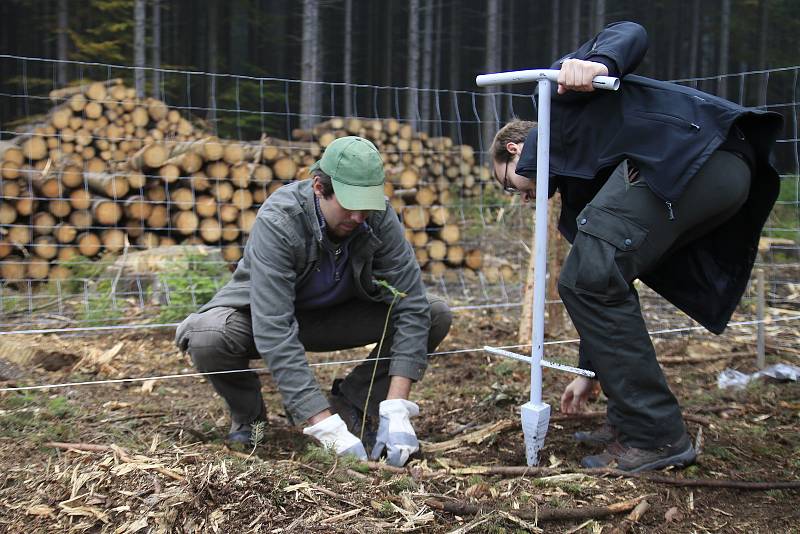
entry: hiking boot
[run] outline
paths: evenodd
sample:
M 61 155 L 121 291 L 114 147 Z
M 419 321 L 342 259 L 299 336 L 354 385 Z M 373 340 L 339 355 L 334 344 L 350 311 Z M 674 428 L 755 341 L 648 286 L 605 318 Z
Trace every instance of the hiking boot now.
M 331 411 L 339 415 L 345 423 L 349 431 L 357 437 L 360 437 L 364 413 L 362 409 L 355 405 L 340 392 L 339 387 L 341 383 L 342 379 L 335 379 L 332 386 L 329 401 L 331 405 Z M 367 414 L 362 442 L 366 450 L 370 451 L 376 442 L 377 436 L 377 419 Z
M 606 420 L 602 426 L 592 431 L 579 431 L 574 434 L 574 439 L 578 442 L 593 445 L 601 445 L 606 446 L 617 440 L 619 436 L 618 430 L 607 421 Z
M 607 446 L 605 451 L 599 454 L 584 457 L 581 462 L 582 466 L 588 468 L 616 468 L 624 471 L 633 472 L 656 470 L 671 466 L 681 468 L 691 465 L 696 460 L 696 454 L 688 435 L 686 433 L 675 443 L 666 445 L 660 448 L 650 449 L 643 449 L 627 446 L 617 440 Z

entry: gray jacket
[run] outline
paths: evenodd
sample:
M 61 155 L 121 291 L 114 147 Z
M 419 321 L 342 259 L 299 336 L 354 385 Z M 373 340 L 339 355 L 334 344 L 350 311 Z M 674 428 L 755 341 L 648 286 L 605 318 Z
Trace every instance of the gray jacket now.
M 316 213 L 311 179 L 280 187 L 260 208 L 240 262 L 231 279 L 199 312 L 220 306 L 250 308 L 256 349 L 265 361 L 279 386 L 283 382 L 316 384 L 299 337 L 294 305 L 296 289 L 310 276 L 320 257 L 323 236 Z M 388 203 L 385 212 L 371 212 L 367 219 L 368 230 L 352 238 L 349 250 L 358 298 L 391 304 L 392 294 L 374 284 L 374 279 L 383 280 L 408 296 L 397 301 L 392 310 L 394 333 L 389 374 L 421 380 L 427 365 L 426 349 L 430 322 L 430 311 L 416 258 L 395 212 Z M 297 399 L 283 399 L 287 406 L 299 404 L 320 393 L 316 388 Z

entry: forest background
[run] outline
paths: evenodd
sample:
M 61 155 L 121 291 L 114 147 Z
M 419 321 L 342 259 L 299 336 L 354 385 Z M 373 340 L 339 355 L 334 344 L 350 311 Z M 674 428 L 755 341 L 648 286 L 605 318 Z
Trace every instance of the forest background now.
M 307 127 L 331 115 L 397 117 L 433 134 L 448 135 L 481 148 L 498 124 L 512 115 L 532 115 L 532 106 L 520 107 L 498 95 L 487 99 L 474 84 L 475 75 L 486 72 L 545 67 L 613 21 L 633 20 L 647 27 L 651 46 L 638 74 L 666 80 L 712 77 L 698 84 L 701 88 L 753 106 L 767 102 L 767 90 L 785 95 L 791 77 L 767 81 L 748 75 L 746 89 L 738 77 L 721 75 L 797 65 L 800 3 L 794 0 L 380 0 L 85 0 L 1 0 L 0 5 L 0 54 L 57 61 L 30 61 L 7 57 L 0 61 L 0 91 L 7 95 L 36 95 L 81 80 L 123 76 L 143 95 L 151 94 L 188 111 L 224 136 L 255 140 L 263 133 L 289 138 L 292 128 Z M 15 126 L 46 110 L 30 98 L 0 98 L 0 130 L 9 138 Z M 291 84 L 285 80 L 335 82 L 324 84 Z M 444 99 L 437 90 L 466 91 Z M 121 71 L 108 65 L 141 67 Z M 235 108 L 240 114 L 222 113 Z

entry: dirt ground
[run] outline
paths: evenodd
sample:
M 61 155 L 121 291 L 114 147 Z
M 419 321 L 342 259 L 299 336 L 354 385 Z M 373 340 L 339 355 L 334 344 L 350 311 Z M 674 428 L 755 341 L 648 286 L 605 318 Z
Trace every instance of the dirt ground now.
M 624 477 L 581 470 L 580 458 L 593 451 L 572 441 L 572 432 L 602 423 L 603 398 L 593 403 L 585 417 L 566 417 L 558 412 L 558 397 L 570 376 L 547 371 L 544 393 L 554 412 L 539 469 L 494 475 L 480 468 L 526 465 L 518 409 L 528 398 L 529 370 L 524 363 L 491 358 L 479 350 L 436 356 L 412 395 L 422 410 L 414 425 L 423 444 L 423 457 L 401 471 L 336 459 L 314 445 L 284 418 L 278 393 L 268 375 L 261 375 L 271 420 L 262 443 L 253 452 L 229 450 L 223 440 L 229 423 L 223 405 L 201 378 L 126 382 L 0 394 L 0 532 L 435 532 L 665 532 L 800 532 L 800 489 L 747 490 L 694 485 L 698 479 L 763 482 L 800 480 L 800 384 L 759 382 L 739 391 L 717 389 L 717 373 L 728 366 L 750 373 L 755 368 L 752 330 L 732 329 L 721 338 L 695 333 L 658 337 L 655 342 L 669 381 L 687 414 L 689 431 L 701 449 L 697 464 L 683 471 L 658 473 L 664 480 Z M 170 332 L 153 330 L 78 336 L 7 336 L 3 338 L 44 353 L 22 377 L 0 383 L 0 387 L 189 373 L 190 361 L 173 347 Z M 492 344 L 514 344 L 517 317 L 505 311 L 458 312 L 452 332 L 440 349 L 446 351 Z M 768 331 L 768 363 L 800 363 L 796 322 Z M 574 363 L 576 344 L 547 346 L 548 358 Z M 316 370 L 324 389 L 348 366 L 320 366 Z M 315 362 L 365 357 L 366 350 L 312 355 Z M 643 499 L 650 505 L 637 523 L 625 520 L 631 508 Z M 58 449 L 49 442 L 81 443 L 94 450 Z M 557 513 L 574 514 L 572 519 L 548 519 Z

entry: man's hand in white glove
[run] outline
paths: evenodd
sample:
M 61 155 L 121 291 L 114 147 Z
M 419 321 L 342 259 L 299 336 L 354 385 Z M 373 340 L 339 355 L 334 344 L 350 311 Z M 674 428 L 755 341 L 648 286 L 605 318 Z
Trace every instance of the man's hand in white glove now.
M 377 460 L 385 449 L 388 463 L 393 466 L 400 467 L 404 466 L 410 456 L 419 450 L 419 443 L 409 418 L 419 415 L 419 407 L 413 402 L 402 399 L 383 400 L 379 406 L 380 419 L 376 443 L 371 454 L 372 460 Z
M 338 455 L 342 456 L 347 455 L 351 455 L 355 456 L 361 460 L 367 460 L 367 455 L 364 447 L 359 438 L 349 432 L 344 422 L 338 414 L 334 414 L 313 425 L 303 429 L 303 433 L 311 436 L 321 443 L 324 447 L 334 449 Z

